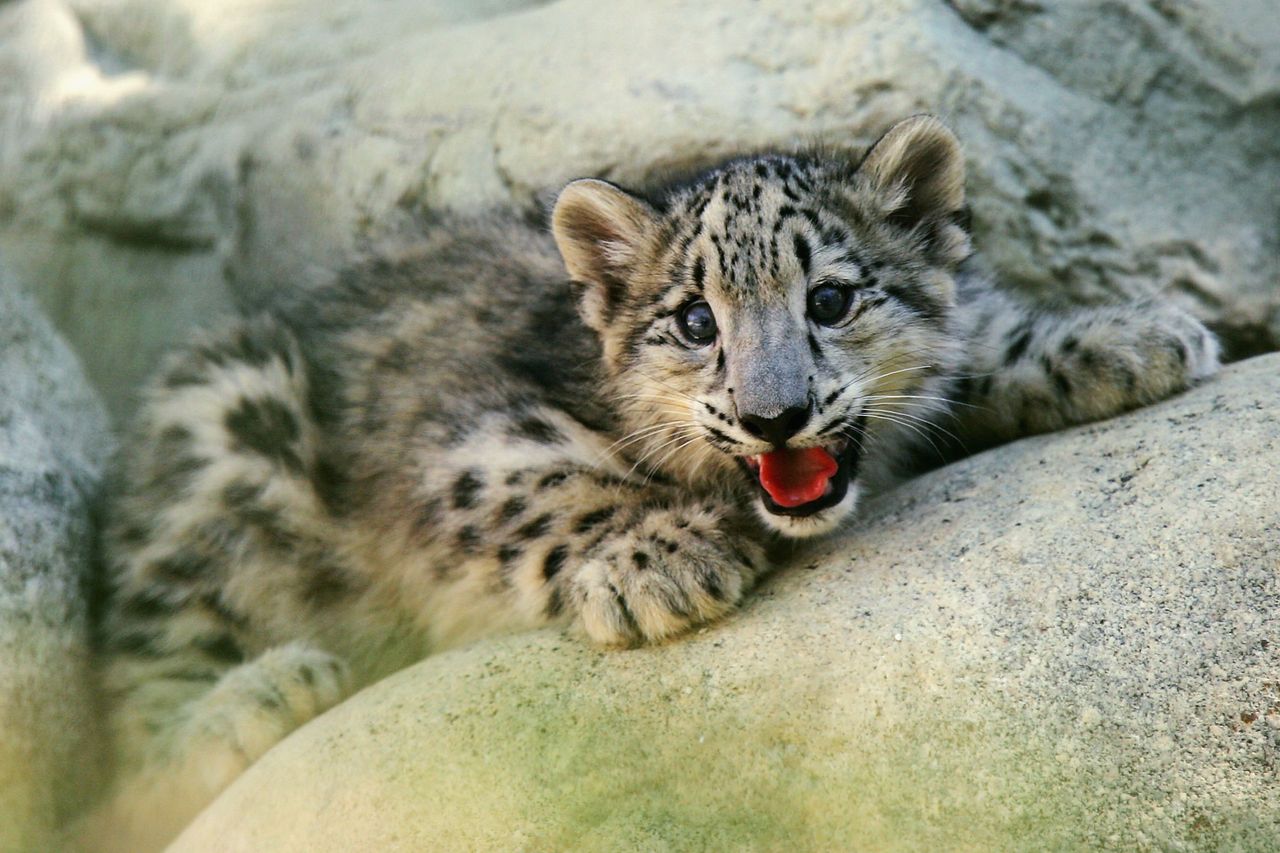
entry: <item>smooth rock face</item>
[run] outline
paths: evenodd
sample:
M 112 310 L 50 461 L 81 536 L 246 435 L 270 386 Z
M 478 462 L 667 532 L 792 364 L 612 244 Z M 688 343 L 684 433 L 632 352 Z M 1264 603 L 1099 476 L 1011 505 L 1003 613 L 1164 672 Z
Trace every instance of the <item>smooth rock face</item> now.
M 368 689 L 283 742 L 211 806 L 176 843 L 176 851 L 853 849 L 870 850 L 1267 850 L 1280 840 L 1280 439 L 1273 408 L 1280 397 L 1280 355 L 1245 361 L 1192 393 L 1119 419 L 1015 444 L 933 473 L 883 498 L 848 534 L 797 553 L 734 620 L 663 647 L 602 654 L 554 631 L 493 640 L 435 657 Z
M 1087 301 L 1167 290 L 1216 326 L 1238 354 L 1280 347 L 1280 23 L 1272 0 L 1082 0 L 1068 4 L 984 0 L 809 0 L 622 0 L 618 2 L 511 0 L 313 0 L 277 4 L 258 0 L 19 0 L 0 10 L 0 244 L 23 269 L 117 411 L 163 345 L 234 301 L 254 306 L 275 288 L 302 286 L 328 276 L 367 240 L 397 229 L 416 211 L 530 205 L 549 188 L 582 174 L 638 182 L 669 166 L 702 163 L 747 149 L 814 139 L 866 145 L 895 120 L 914 112 L 935 111 L 956 128 L 969 153 L 977 244 L 1007 281 L 1048 297 Z
M 51 850 L 50 832 L 93 791 L 97 771 L 94 712 L 89 691 L 87 607 L 84 589 L 89 561 L 90 533 L 88 500 L 111 444 L 106 416 L 71 352 L 40 313 L 34 299 L 18 291 L 12 281 L 0 273 L 0 851 Z

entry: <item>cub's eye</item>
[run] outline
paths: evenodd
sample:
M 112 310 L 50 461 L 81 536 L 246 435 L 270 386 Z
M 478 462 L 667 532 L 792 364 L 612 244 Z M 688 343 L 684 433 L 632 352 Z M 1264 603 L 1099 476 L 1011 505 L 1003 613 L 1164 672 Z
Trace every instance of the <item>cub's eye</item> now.
M 679 323 L 681 330 L 690 341 L 700 344 L 710 343 L 716 337 L 717 325 L 713 312 L 707 302 L 699 300 L 688 304 L 681 309 L 678 316 Z
M 841 319 L 848 311 L 852 298 L 853 291 L 849 287 L 828 283 L 820 284 L 809 292 L 807 308 L 810 317 L 816 322 L 823 325 L 831 325 Z

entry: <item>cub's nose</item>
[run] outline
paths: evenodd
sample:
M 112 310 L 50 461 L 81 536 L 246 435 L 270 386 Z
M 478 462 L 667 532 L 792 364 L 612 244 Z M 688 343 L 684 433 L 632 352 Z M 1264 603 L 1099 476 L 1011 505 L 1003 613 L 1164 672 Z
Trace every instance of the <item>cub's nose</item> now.
M 754 437 L 768 441 L 780 448 L 793 436 L 803 429 L 811 415 L 811 404 L 802 407 L 796 406 L 785 408 L 778 416 L 768 417 L 747 413 L 739 413 L 739 418 L 745 430 Z

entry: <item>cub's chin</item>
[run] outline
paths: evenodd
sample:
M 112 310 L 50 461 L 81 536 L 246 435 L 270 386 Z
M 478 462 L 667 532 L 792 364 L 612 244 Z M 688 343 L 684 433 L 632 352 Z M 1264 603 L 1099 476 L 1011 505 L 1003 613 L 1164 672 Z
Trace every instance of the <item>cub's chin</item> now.
M 852 516 L 857 506 L 860 489 L 857 481 L 848 483 L 843 495 L 838 502 L 803 515 L 779 513 L 766 495 L 760 495 L 755 502 L 756 514 L 769 529 L 790 538 L 803 538 L 817 536 L 830 532 Z

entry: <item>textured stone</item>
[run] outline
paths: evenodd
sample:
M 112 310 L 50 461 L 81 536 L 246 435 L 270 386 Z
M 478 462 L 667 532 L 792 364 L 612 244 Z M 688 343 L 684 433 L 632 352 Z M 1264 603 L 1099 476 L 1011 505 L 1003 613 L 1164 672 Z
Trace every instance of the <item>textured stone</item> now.
M 398 228 L 417 211 L 532 205 L 547 188 L 584 173 L 635 182 L 671 166 L 704 162 L 747 148 L 818 138 L 864 144 L 905 113 L 936 111 L 958 130 L 969 154 L 977 243 L 1007 281 L 1047 296 L 1087 301 L 1166 290 L 1223 331 L 1236 354 L 1280 347 L 1280 20 L 1271 1 L 1083 0 L 1066 4 L 971 0 L 887 0 L 873 4 L 826 0 L 623 0 L 616 2 L 509 0 L 315 0 L 284 4 L 245 0 L 18 0 L 0 12 L 0 244 L 27 273 L 56 321 L 87 357 L 89 371 L 118 409 L 163 344 L 180 337 L 193 319 L 327 276 L 368 239 Z
M 92 790 L 96 772 L 94 711 L 91 703 L 85 586 L 90 548 L 89 497 L 111 443 L 103 406 L 90 389 L 73 354 L 40 313 L 35 301 L 0 273 L 0 852 L 50 849 L 50 833 Z
M 552 631 L 488 641 L 437 656 L 368 689 L 285 740 L 189 827 L 175 851 L 768 849 L 965 850 L 1063 849 L 1265 850 L 1280 840 L 1280 729 L 1268 721 L 1280 712 L 1280 431 L 1272 415 L 1280 390 L 1280 356 L 1236 364 L 1220 379 L 1181 397 L 1119 419 L 1015 444 L 930 474 L 885 497 L 846 535 L 799 551 L 731 621 L 664 647 L 604 654 Z

